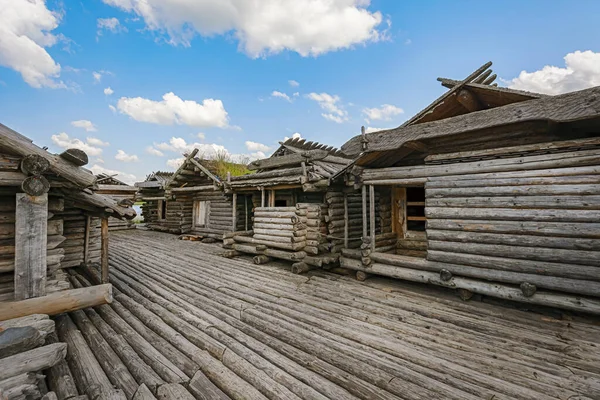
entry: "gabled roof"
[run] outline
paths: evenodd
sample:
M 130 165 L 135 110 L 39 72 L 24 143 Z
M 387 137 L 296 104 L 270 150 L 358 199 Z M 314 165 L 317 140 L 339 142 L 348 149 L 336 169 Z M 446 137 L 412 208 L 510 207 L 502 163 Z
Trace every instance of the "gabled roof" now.
M 150 187 L 159 188 L 164 188 L 169 180 L 173 174 L 172 172 L 162 171 L 156 171 L 146 176 L 145 181 L 141 182 L 135 182 L 134 186 L 142 188 L 152 188 Z
M 546 97 L 545 95 L 499 87 L 495 82 L 496 76 L 491 69 L 492 62 L 488 62 L 460 81 L 444 78 L 438 78 L 442 85 L 449 90 L 402 125 L 404 127 L 417 124 L 434 121 L 478 111 L 499 107 L 518 102 Z
M 419 141 L 435 139 L 456 135 L 479 135 L 486 132 L 497 133 L 508 130 L 512 130 L 515 125 L 524 125 L 528 123 L 536 123 L 547 127 L 550 124 L 568 123 L 583 120 L 596 120 L 600 118 L 600 86 L 580 91 L 526 101 L 431 122 L 417 124 L 366 134 L 364 138 L 360 135 L 354 137 L 342 146 L 342 151 L 347 154 L 358 154 L 363 153 L 356 164 L 361 165 L 363 160 L 373 156 L 368 153 L 378 153 L 383 152 L 398 154 L 401 148 L 405 148 L 414 144 L 418 145 Z M 367 140 L 367 150 L 362 150 L 363 140 Z
M 116 175 L 110 175 L 102 173 L 96 175 L 98 185 L 111 185 L 130 186 L 128 184 L 115 178 Z
M 311 150 L 315 150 L 315 149 L 327 151 L 330 155 L 344 157 L 344 154 L 337 148 L 316 142 L 311 141 L 307 141 L 302 138 L 290 138 L 283 142 L 279 142 L 281 146 L 270 156 L 273 157 L 293 153 L 298 153 L 302 151 Z

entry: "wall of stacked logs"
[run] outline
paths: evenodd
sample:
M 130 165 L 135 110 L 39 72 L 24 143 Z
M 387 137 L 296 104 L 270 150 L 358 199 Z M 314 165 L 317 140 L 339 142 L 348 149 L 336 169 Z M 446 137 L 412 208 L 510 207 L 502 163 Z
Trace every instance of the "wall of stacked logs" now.
M 388 168 L 367 171 L 362 175 L 366 182 L 392 183 L 418 179 L 426 180 L 427 259 L 388 254 L 372 253 L 369 267 L 353 258 L 343 261 L 346 267 L 415 281 L 430 283 L 503 298 L 570 309 L 600 313 L 600 224 L 600 149 L 595 145 L 586 147 L 586 140 L 577 140 L 574 148 L 555 142 L 532 146 L 531 153 L 503 154 L 502 149 L 488 150 L 457 153 L 455 158 L 430 156 L 431 165 Z

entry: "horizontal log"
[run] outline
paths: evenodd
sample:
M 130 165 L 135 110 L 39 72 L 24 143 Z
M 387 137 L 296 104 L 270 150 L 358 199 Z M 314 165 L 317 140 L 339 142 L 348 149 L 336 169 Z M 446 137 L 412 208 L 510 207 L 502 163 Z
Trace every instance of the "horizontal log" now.
M 265 245 L 269 247 L 272 247 L 280 249 L 292 250 L 294 251 L 299 250 L 304 247 L 304 243 L 285 243 L 273 242 L 269 240 L 261 240 L 250 237 L 240 236 L 233 237 L 237 243 L 249 243 L 257 245 Z
M 232 248 L 236 251 L 246 253 L 259 255 L 264 253 L 265 252 L 261 250 L 257 250 L 256 245 L 248 245 L 237 243 L 236 243 L 232 245 Z
M 594 210 L 542 210 L 532 209 L 520 210 L 493 208 L 455 208 L 433 207 L 426 207 L 425 212 L 427 219 L 472 219 L 495 220 L 531 221 L 550 222 L 595 222 L 600 220 L 600 211 Z
M 600 183 L 600 170 L 598 175 L 580 175 L 528 177 L 501 178 L 479 179 L 436 180 L 432 179 L 425 184 L 426 189 L 450 188 L 487 187 L 498 187 L 511 186 L 516 187 L 521 186 L 544 185 L 564 185 L 587 184 L 596 184 Z
M 462 197 L 440 198 L 430 198 L 426 199 L 426 207 L 473 208 L 503 208 L 526 209 L 575 209 L 600 210 L 600 196 L 508 196 L 506 197 Z
M 465 197 L 476 197 L 495 196 L 499 197 L 506 196 L 569 196 L 567 195 L 577 196 L 596 195 L 600 194 L 600 177 L 597 183 L 593 184 L 569 185 L 544 185 L 522 186 L 496 186 L 476 187 L 442 188 L 426 188 L 426 198 L 432 198 Z
M 34 349 L 11 356 L 2 359 L 2 368 L 0 368 L 0 380 L 2 380 L 25 373 L 41 371 L 53 366 L 65 358 L 67 351 L 67 345 L 64 343 L 56 343 Z
M 270 257 L 283 259 L 293 261 L 301 260 L 306 257 L 307 254 L 303 251 L 293 252 L 271 249 L 267 248 L 264 252 L 264 254 Z
M 109 284 L 105 284 L 87 288 L 66 290 L 49 294 L 45 296 L 18 301 L 4 302 L 0 302 L 0 320 L 15 318 L 33 314 L 44 314 L 53 315 L 108 303 L 112 302 L 112 286 Z
M 287 237 L 271 235 L 267 235 L 259 234 L 255 233 L 253 236 L 255 239 L 262 240 L 277 242 L 284 243 L 293 243 L 306 242 L 306 236 L 297 237 L 295 236 Z
M 557 262 L 600 267 L 600 259 L 600 253 L 596 251 L 575 250 L 571 250 L 555 248 L 531 247 L 523 247 L 516 245 L 507 245 L 455 242 L 431 240 L 428 240 L 428 249 L 449 252 L 484 255 L 537 261 Z M 599 267 L 598 272 L 600 277 L 600 268 Z
M 600 166 L 585 166 L 583 167 L 576 167 L 530 170 L 520 170 L 503 172 L 483 173 L 470 173 L 455 175 L 431 177 L 428 181 L 427 185 L 433 184 L 440 182 L 477 180 L 481 181 L 485 180 L 506 179 L 515 179 L 538 178 L 547 177 L 552 178 L 574 176 L 596 175 L 600 174 Z
M 272 229 L 292 231 L 301 230 L 305 230 L 306 226 L 307 225 L 301 224 L 280 224 L 262 223 L 255 222 L 253 225 L 254 230 L 259 229 Z
M 469 243 L 473 243 L 494 244 L 516 246 L 549 248 L 573 250 L 592 251 L 600 251 L 600 241 L 596 239 L 538 236 L 509 234 L 493 233 L 469 232 L 428 229 L 427 236 L 429 240 L 440 241 L 447 241 Z

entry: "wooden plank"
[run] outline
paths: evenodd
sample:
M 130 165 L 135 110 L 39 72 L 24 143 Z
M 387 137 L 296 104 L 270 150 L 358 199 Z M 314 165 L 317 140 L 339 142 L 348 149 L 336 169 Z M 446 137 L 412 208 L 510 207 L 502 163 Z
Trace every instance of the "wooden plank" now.
M 361 189 L 362 197 L 362 237 L 365 238 L 368 236 L 368 229 L 367 208 L 367 186 L 363 185 Z
M 232 231 L 236 231 L 237 225 L 237 193 L 233 193 L 232 198 Z
M 15 241 L 15 300 L 22 300 L 34 297 L 44 296 L 46 292 L 47 257 L 47 240 L 48 200 L 47 193 L 40 196 L 32 196 L 22 193 L 16 194 Z
M 349 229 L 349 224 L 348 203 L 348 197 L 346 193 L 344 193 L 344 243 L 344 247 L 346 248 L 348 247 L 349 239 L 348 235 Z
M 65 358 L 67 351 L 67 345 L 64 343 L 55 343 L 17 354 L 3 359 L 2 362 L 2 368 L 0 368 L 0 380 L 2 380 L 28 372 L 35 372 L 47 369 L 53 366 Z
M 108 218 L 102 218 L 101 223 L 101 279 L 102 283 L 109 283 L 109 266 L 108 262 L 109 248 L 109 237 L 108 222 Z
M 218 185 L 222 184 L 219 178 L 214 175 L 206 168 L 200 163 L 193 158 L 190 158 L 190 162 L 200 169 L 203 172 Z
M 89 251 L 91 224 L 91 217 L 88 215 L 86 218 L 84 236 L 84 263 L 87 265 L 89 261 Z

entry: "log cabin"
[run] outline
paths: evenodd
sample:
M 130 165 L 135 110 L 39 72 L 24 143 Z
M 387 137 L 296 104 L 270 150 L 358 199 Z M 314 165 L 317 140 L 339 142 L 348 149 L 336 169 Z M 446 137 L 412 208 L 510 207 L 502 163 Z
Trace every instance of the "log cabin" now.
M 359 280 L 375 274 L 458 289 L 460 296 L 468 299 L 474 293 L 535 304 L 600 314 L 600 152 L 600 91 L 598 87 L 551 97 L 494 86 L 489 62 L 462 81 L 439 78 L 450 90 L 400 127 L 354 137 L 341 147 L 344 154 L 358 156 L 353 166 L 346 169 L 346 182 L 362 189 L 364 230 L 361 250 L 345 249 L 341 261 L 343 267 L 357 270 Z M 374 200 L 377 193 L 388 198 L 392 207 L 389 234 L 375 232 L 377 210 L 366 199 Z
M 118 179 L 114 175 L 101 174 L 96 175 L 98 188 L 95 192 L 99 194 L 105 195 L 117 201 L 117 204 L 121 204 L 128 207 L 132 206 L 135 202 L 136 193 L 138 189 Z M 109 217 L 109 231 L 117 230 L 130 229 L 136 228 L 132 220 L 122 219 L 113 217 Z
M 344 217 L 346 211 L 360 212 L 360 195 L 345 192 L 343 187 L 332 185 L 331 177 L 347 166 L 352 160 L 344 155 L 336 148 L 298 138 L 292 138 L 280 143 L 279 148 L 268 158 L 254 161 L 247 167 L 256 173 L 231 178 L 224 182 L 225 192 L 231 195 L 234 206 L 231 226 L 236 228 L 224 235 L 224 246 L 238 252 L 256 254 L 255 263 L 267 262 L 274 257 L 295 262 L 291 270 L 298 273 L 337 262 L 340 250 L 344 247 L 344 238 L 349 241 L 348 234 L 355 234 L 354 243 L 360 245 L 360 226 L 354 224 L 345 228 Z M 353 222 L 361 223 L 361 219 L 353 218 Z M 239 223 L 241 217 L 243 225 Z
M 232 210 L 234 206 L 231 195 L 225 194 L 223 189 L 224 175 L 232 175 L 223 171 L 228 167 L 238 167 L 234 170 L 244 171 L 241 165 L 217 160 L 203 159 L 197 156 L 198 148 L 188 154 L 184 154 L 185 159 L 175 173 L 164 173 L 160 172 L 150 175 L 145 182 L 137 183 L 139 190 L 138 198 L 146 203 L 142 207 L 145 222 L 150 229 L 179 234 L 190 234 L 199 238 L 222 239 L 223 233 L 242 229 L 249 224 L 249 205 L 242 202 L 236 203 L 238 217 L 233 227 Z
M 57 306 L 61 301 L 52 302 L 53 297 L 64 298 L 60 292 L 70 288 L 64 269 L 84 264 L 101 263 L 105 284 L 108 276 L 107 244 L 108 240 L 108 217 L 128 219 L 135 217 L 134 209 L 118 205 L 112 198 L 96 193 L 96 177 L 88 170 L 81 167 L 87 163 L 87 156 L 82 150 L 70 149 L 57 156 L 33 144 L 31 140 L 0 123 L 0 242 L 0 283 L 1 287 L 0 302 L 0 320 L 7 318 L 7 314 L 25 312 L 12 300 L 30 302 L 47 307 Z

